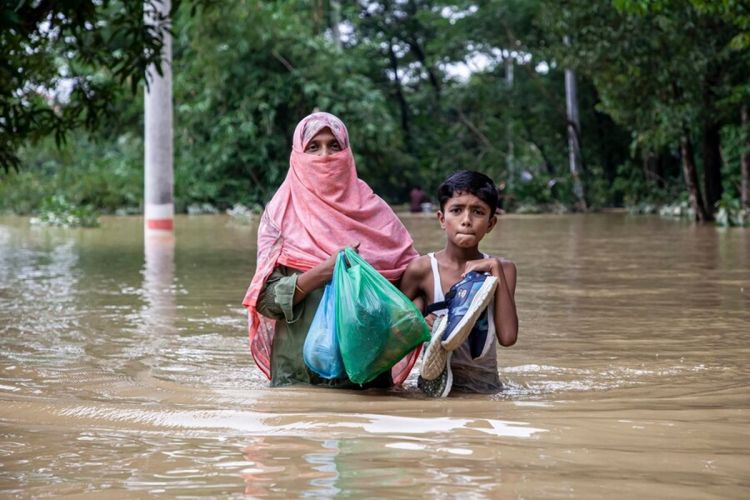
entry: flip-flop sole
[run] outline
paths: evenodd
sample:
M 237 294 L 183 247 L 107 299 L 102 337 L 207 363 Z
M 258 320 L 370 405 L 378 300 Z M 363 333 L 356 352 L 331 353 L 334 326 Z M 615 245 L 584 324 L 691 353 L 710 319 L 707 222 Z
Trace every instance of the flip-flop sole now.
M 422 364 L 420 370 L 420 374 L 424 380 L 434 380 L 440 375 L 446 364 L 448 352 L 443 347 L 441 343 L 441 339 L 447 324 L 447 316 L 443 315 L 438 317 L 434 320 L 439 323 L 434 324 L 431 341 L 429 343 L 422 360 Z

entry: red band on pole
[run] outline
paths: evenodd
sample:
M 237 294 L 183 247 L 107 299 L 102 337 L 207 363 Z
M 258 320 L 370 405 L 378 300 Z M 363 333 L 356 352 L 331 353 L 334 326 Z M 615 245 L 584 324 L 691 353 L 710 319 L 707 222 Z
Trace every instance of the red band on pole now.
M 169 218 L 170 219 L 147 219 L 147 225 L 148 229 L 159 230 L 173 230 L 173 219 Z

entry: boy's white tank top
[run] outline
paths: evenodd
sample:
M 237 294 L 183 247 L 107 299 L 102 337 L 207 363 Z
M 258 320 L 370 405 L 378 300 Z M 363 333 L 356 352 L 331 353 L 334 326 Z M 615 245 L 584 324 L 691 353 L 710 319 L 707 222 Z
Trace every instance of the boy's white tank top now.
M 472 359 L 468 342 L 465 342 L 451 354 L 451 368 L 453 376 L 453 388 L 470 392 L 489 393 L 495 393 L 502 389 L 497 370 L 497 342 L 494 317 L 494 300 L 488 305 L 488 335 L 491 339 L 491 343 L 486 351 L 482 356 Z M 440 302 L 446 299 L 442 288 L 438 262 L 433 253 L 429 253 L 433 279 L 433 302 Z M 447 308 L 433 312 L 436 316 L 441 316 L 447 314 Z M 484 258 L 488 258 L 488 254 L 483 254 Z

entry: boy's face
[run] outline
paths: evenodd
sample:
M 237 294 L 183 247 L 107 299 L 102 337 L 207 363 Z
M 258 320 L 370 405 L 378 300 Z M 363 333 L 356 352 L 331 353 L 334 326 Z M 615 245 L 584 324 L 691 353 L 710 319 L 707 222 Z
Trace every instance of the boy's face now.
M 438 211 L 438 216 L 442 229 L 446 231 L 449 241 L 461 248 L 469 248 L 478 245 L 484 236 L 495 226 L 497 219 L 495 214 L 491 212 L 489 205 L 473 194 L 464 194 L 459 192 L 445 202 L 444 211 Z

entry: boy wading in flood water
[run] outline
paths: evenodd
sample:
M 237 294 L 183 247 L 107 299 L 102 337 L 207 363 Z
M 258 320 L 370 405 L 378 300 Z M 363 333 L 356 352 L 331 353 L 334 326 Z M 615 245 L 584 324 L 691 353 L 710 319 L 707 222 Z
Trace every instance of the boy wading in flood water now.
M 432 325 L 432 338 L 425 352 L 418 382 L 420 389 L 426 394 L 436 397 L 445 397 L 454 389 L 470 392 L 495 393 L 502 389 L 497 370 L 497 342 L 506 347 L 513 345 L 517 340 L 518 321 L 514 297 L 516 282 L 516 266 L 509 260 L 484 254 L 479 249 L 479 243 L 497 224 L 495 213 L 498 201 L 498 192 L 492 180 L 484 174 L 470 171 L 461 171 L 450 176 L 438 188 L 439 209 L 437 216 L 442 229 L 446 232 L 447 240 L 444 249 L 416 258 L 408 266 L 401 281 L 401 289 L 427 316 L 427 322 Z

